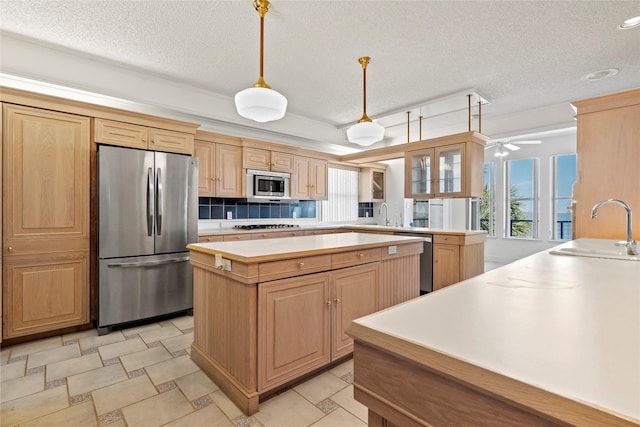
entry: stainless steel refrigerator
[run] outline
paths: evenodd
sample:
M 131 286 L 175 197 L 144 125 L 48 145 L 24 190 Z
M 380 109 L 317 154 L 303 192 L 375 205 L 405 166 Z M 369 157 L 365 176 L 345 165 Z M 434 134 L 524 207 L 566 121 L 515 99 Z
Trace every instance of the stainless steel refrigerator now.
M 98 167 L 98 331 L 100 335 L 108 333 L 112 326 L 192 309 L 193 305 L 192 269 L 186 245 L 197 241 L 197 224 L 198 160 L 190 156 L 99 145 L 97 155 Z

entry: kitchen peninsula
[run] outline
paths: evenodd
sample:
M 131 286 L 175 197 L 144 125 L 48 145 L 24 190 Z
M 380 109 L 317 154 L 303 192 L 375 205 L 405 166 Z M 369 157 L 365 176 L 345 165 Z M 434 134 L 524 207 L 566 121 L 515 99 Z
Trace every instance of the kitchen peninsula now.
M 483 426 L 514 425 L 541 426 L 562 425 L 593 426 L 597 425 L 638 426 L 640 420 L 640 261 L 557 255 L 544 251 L 431 294 L 357 320 L 347 330 L 354 339 L 354 396 L 369 408 L 369 426 L 428 426 L 472 425 Z M 579 240 L 562 244 L 560 248 L 585 247 L 593 242 Z M 605 247 L 615 249 L 614 241 L 604 241 Z
M 353 341 L 344 332 L 352 320 L 419 296 L 419 258 L 423 248 L 423 238 L 349 232 L 345 233 L 276 238 L 258 242 L 252 240 L 189 244 L 190 257 L 194 270 L 194 340 L 190 357 L 230 398 L 247 416 L 258 411 L 259 399 L 304 376 L 328 366 L 350 355 L 353 349 Z

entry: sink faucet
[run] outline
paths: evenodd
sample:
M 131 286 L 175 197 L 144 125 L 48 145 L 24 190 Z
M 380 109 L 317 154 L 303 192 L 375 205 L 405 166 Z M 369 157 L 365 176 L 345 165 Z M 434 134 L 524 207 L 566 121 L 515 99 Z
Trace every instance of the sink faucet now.
M 378 212 L 380 215 L 383 207 L 385 208 L 385 225 L 388 226 L 390 225 L 390 221 L 388 218 L 388 207 L 386 203 L 382 203 L 379 209 L 379 212 Z
M 591 218 L 596 219 L 598 210 L 602 205 L 611 203 L 621 205 L 626 211 L 627 216 L 626 229 L 626 244 L 625 244 L 627 255 L 638 255 L 638 252 L 636 242 L 632 237 L 632 211 L 628 204 L 623 201 L 616 199 L 608 199 L 600 202 L 595 205 L 592 209 Z

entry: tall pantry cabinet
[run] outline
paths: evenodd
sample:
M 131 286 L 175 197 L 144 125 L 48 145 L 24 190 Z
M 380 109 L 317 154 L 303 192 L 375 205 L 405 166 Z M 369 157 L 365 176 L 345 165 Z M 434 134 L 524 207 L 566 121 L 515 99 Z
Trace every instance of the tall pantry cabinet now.
M 3 227 L 2 239 L 3 297 L 3 338 L 12 338 L 89 323 L 90 201 L 90 117 L 10 104 L 3 104 L 2 155 L 3 199 L 2 211 Z

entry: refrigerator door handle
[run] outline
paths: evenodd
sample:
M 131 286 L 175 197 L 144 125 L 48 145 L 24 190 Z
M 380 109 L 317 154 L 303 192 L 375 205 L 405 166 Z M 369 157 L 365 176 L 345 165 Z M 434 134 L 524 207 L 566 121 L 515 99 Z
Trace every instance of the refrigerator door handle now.
M 153 201 L 154 185 L 152 176 L 153 172 L 152 168 L 148 168 L 147 181 L 147 232 L 148 236 L 152 236 L 153 232 L 153 222 L 154 210 Z
M 185 256 L 187 257 L 182 257 L 159 261 L 145 262 L 140 262 L 118 263 L 111 263 L 106 266 L 109 268 L 117 268 L 115 267 L 124 268 L 134 268 L 152 266 L 162 265 L 172 263 L 176 263 L 185 262 L 189 261 L 189 256 Z
M 163 203 L 163 192 L 161 172 L 161 168 L 158 168 L 156 177 L 157 181 L 156 186 L 157 184 L 156 208 L 157 215 L 156 222 L 156 227 L 157 235 L 161 235 L 162 227 Z

